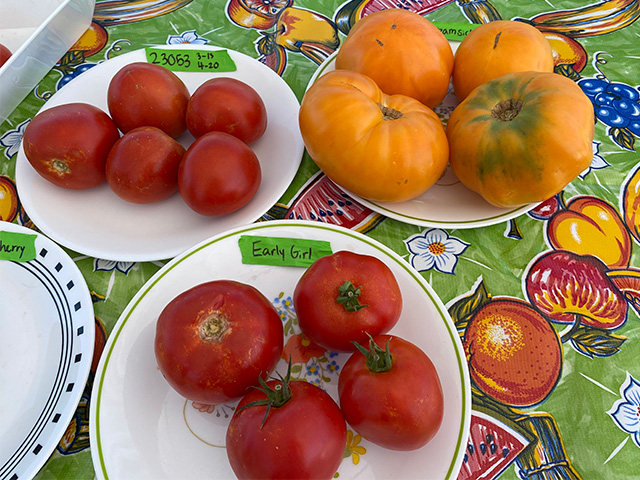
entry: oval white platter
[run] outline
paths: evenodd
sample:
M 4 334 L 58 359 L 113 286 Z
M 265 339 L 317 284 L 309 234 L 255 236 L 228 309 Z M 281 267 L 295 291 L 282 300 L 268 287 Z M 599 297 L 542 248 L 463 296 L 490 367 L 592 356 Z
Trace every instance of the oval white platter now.
M 275 304 L 285 322 L 295 317 L 290 301 L 293 290 L 305 268 L 244 264 L 237 242 L 241 236 L 279 237 L 328 241 L 333 252 L 344 249 L 378 257 L 390 267 L 397 279 L 403 295 L 403 314 L 392 332 L 420 346 L 432 359 L 441 379 L 445 401 L 445 409 L 443 423 L 434 439 L 423 448 L 412 452 L 392 452 L 362 440 L 358 445 L 366 449 L 356 465 L 350 457 L 344 459 L 338 473 L 341 479 L 361 478 L 404 479 L 423 476 L 426 471 L 438 479 L 456 479 L 466 446 L 471 411 L 469 378 L 466 360 L 457 331 L 443 304 L 425 280 L 398 255 L 375 240 L 353 231 L 318 222 L 276 220 L 237 228 L 201 243 L 173 260 L 154 275 L 136 295 L 124 311 L 113 330 L 101 358 L 93 388 L 90 418 L 91 452 L 98 479 L 112 479 L 233 478 L 224 447 L 225 432 L 235 404 L 207 409 L 186 400 L 173 391 L 157 368 L 153 347 L 156 319 L 166 304 L 179 293 L 202 282 L 218 279 L 231 279 L 253 285 Z M 325 359 L 311 358 L 297 371 L 309 381 L 316 381 L 337 400 L 337 377 L 349 354 L 330 354 L 322 353 Z M 325 380 L 318 379 L 307 366 L 314 362 L 321 362 Z M 284 375 L 287 365 L 282 359 L 276 369 Z
M 0 222 L 0 232 L 35 236 L 35 258 L 28 261 L 0 260 L 0 276 L 2 283 L 0 290 L 0 383 L 2 391 L 0 397 L 0 478 L 32 478 L 45 463 L 60 441 L 75 412 L 86 385 L 92 361 L 95 335 L 94 311 L 88 287 L 73 260 L 57 245 L 45 236 L 25 227 L 6 222 Z
M 202 216 L 190 210 L 178 193 L 164 201 L 147 205 L 131 204 L 117 197 L 106 184 L 84 191 L 67 190 L 56 186 L 39 176 L 27 160 L 21 144 L 16 163 L 16 183 L 20 199 L 29 217 L 44 233 L 57 242 L 75 251 L 97 258 L 120 261 L 150 261 L 172 258 L 193 245 L 235 226 L 252 223 L 271 208 L 286 190 L 297 171 L 302 159 L 304 148 L 297 121 L 299 103 L 294 93 L 282 78 L 259 61 L 239 52 L 212 46 L 180 45 L 156 47 L 166 49 L 192 49 L 202 51 L 227 50 L 238 70 L 231 72 L 206 73 L 202 72 L 175 72 L 183 81 L 192 94 L 199 85 L 216 75 L 239 79 L 252 87 L 261 95 L 267 109 L 268 126 L 262 138 L 251 145 L 261 164 L 263 177 L 258 193 L 244 208 L 225 216 L 214 218 Z M 83 102 L 95 105 L 108 113 L 107 91 L 110 80 L 125 65 L 146 60 L 145 49 L 140 49 L 99 63 L 72 80 L 52 96 L 40 110 L 45 110 L 57 105 L 75 102 Z M 193 141 L 193 137 L 187 132 L 178 139 L 187 148 Z
M 415 225 L 438 228 L 456 228 L 465 229 L 492 225 L 512 219 L 529 211 L 536 206 L 532 204 L 510 209 L 498 208 L 488 203 L 478 194 L 470 190 L 461 183 L 448 165 L 445 172 L 435 184 L 423 194 L 411 200 L 402 202 L 374 202 L 347 191 L 354 199 L 376 212 L 399 221 Z M 458 103 L 451 86 L 443 102 L 433 110 L 440 116 L 448 117 Z M 335 63 L 336 51 L 321 64 L 308 83 L 307 90 L 320 76 L 335 69 Z M 454 53 L 460 43 L 450 42 Z

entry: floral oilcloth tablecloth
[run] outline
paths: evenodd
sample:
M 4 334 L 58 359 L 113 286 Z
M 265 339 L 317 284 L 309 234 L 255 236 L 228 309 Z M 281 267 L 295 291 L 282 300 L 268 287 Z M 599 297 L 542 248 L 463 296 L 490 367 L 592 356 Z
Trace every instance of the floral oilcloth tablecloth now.
M 26 126 L 51 95 L 73 78 L 105 60 L 152 45 L 183 44 L 215 45 L 242 52 L 268 65 L 286 81 L 300 101 L 314 71 L 337 48 L 358 16 L 384 8 L 405 8 L 419 12 L 432 21 L 471 25 L 498 19 L 516 19 L 533 24 L 548 37 L 556 57 L 556 72 L 574 79 L 594 103 L 596 125 L 592 165 L 558 195 L 528 213 L 491 226 L 452 229 L 418 226 L 383 217 L 329 185 L 306 154 L 291 186 L 261 221 L 291 217 L 317 219 L 357 230 L 387 245 L 419 271 L 447 306 L 461 337 L 476 335 L 475 356 L 489 356 L 503 367 L 481 375 L 470 362 L 473 407 L 472 430 L 459 478 L 544 479 L 631 479 L 640 476 L 640 154 L 640 20 L 639 0 L 609 0 L 591 3 L 572 0 L 347 0 L 98 0 L 92 26 L 0 127 L 0 218 L 36 229 L 16 194 L 15 167 L 20 141 Z M 110 332 L 126 305 L 141 286 L 168 261 L 129 263 L 93 258 L 68 250 L 84 276 L 93 298 L 98 338 L 92 374 L 71 426 L 37 478 L 94 479 L 88 433 L 90 392 L 97 359 Z M 343 205 L 313 210 L 298 207 L 312 184 L 335 193 Z M 522 334 L 522 322 L 541 312 L 551 329 L 540 329 L 542 356 Z M 350 461 L 356 462 L 363 451 L 354 444 Z M 345 208 L 351 215 L 338 215 L 334 208 Z M 544 365 L 521 362 L 529 356 Z M 313 351 L 299 362 L 313 361 Z M 449 111 L 437 111 L 445 122 Z M 520 359 L 510 363 L 505 355 Z

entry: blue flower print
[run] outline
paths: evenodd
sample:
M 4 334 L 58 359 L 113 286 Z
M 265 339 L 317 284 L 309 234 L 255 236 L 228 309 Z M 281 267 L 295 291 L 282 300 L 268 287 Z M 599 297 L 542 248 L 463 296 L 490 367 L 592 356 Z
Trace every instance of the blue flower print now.
M 410 260 L 411 265 L 418 271 L 425 271 L 433 268 L 443 273 L 453 274 L 458 260 L 458 256 L 465 251 L 469 244 L 449 235 L 445 230 L 433 228 L 425 231 L 419 234 L 414 235 L 405 241 L 407 249 L 411 255 Z
M 313 362 L 309 364 L 308 364 L 306 368 L 306 373 L 307 377 L 312 376 L 316 376 L 320 375 L 321 369 L 321 368 L 317 363 Z
M 627 373 L 627 377 L 625 383 L 621 386 L 620 391 L 623 398 L 615 402 L 611 409 L 607 412 L 614 420 L 620 429 L 630 434 L 635 444 L 640 448 L 640 383 Z

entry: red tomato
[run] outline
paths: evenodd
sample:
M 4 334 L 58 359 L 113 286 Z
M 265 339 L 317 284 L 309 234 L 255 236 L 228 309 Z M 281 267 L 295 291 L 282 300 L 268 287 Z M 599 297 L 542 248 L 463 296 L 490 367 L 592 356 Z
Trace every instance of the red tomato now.
M 162 66 L 143 62 L 135 62 L 121 68 L 110 81 L 107 93 L 108 109 L 115 122 L 123 133 L 142 126 L 155 126 L 174 138 L 186 131 L 186 125 L 185 116 L 190 94 L 186 86 L 176 74 Z
M 5 64 L 7 60 L 11 57 L 12 53 L 7 47 L 1 44 L 0 45 L 0 67 Z
M 187 399 L 207 404 L 218 404 L 235 400 L 246 394 L 249 388 L 258 384 L 261 376 L 267 377 L 275 368 L 283 348 L 283 325 L 278 313 L 266 297 L 253 286 L 230 280 L 215 280 L 200 284 L 178 295 L 165 306 L 157 321 L 154 348 L 159 369 L 172 388 Z
M 395 450 L 415 450 L 427 444 L 439 430 L 443 418 L 444 404 L 443 394 L 438 374 L 429 357 L 417 346 L 399 337 L 391 335 L 380 335 L 370 340 L 369 351 L 363 347 L 363 351 L 354 352 L 343 366 L 338 383 L 338 389 L 340 406 L 347 422 L 364 438 L 382 447 Z M 379 363 L 369 358 L 374 349 L 378 356 Z M 386 355 L 387 341 L 390 358 Z M 390 367 L 387 371 L 385 365 Z
M 196 212 L 206 216 L 221 216 L 234 212 L 248 203 L 255 195 L 260 185 L 262 177 L 260 164 L 256 155 L 244 142 L 228 134 L 220 132 L 211 132 L 197 139 L 187 150 L 180 165 L 178 181 L 179 191 L 187 205 Z
M 139 127 L 128 132 L 120 138 L 112 148 L 107 159 L 106 166 L 107 182 L 114 193 L 126 201 L 139 204 L 154 203 L 165 199 L 178 191 L 178 174 L 179 166 L 185 152 L 184 147 L 174 139 L 156 127 Z
M 302 275 L 294 290 L 293 302 L 301 331 L 314 342 L 330 350 L 341 352 L 350 352 L 356 350 L 352 342 L 367 343 L 369 335 L 373 336 L 389 331 L 398 321 L 402 308 L 402 298 L 399 286 L 391 270 L 380 260 L 372 256 L 346 251 L 340 251 L 316 260 Z
M 261 138 L 267 128 L 267 111 L 262 99 L 252 87 L 236 79 L 224 77 L 219 77 L 208 80 L 198 87 L 191 97 L 186 112 L 186 121 L 188 129 L 193 136 L 197 138 L 211 131 L 220 131 L 233 135 L 247 144 L 251 144 Z
M 271 381 L 246 395 L 239 403 L 229 424 L 226 435 L 226 448 L 229 461 L 234 472 L 239 479 L 331 479 L 340 466 L 346 445 L 346 422 L 336 402 L 321 388 L 305 381 L 289 381 L 289 374 L 281 381 Z
M 82 103 L 70 103 L 53 107 L 37 114 L 28 125 L 23 136 L 23 145 L 26 158 L 37 172 L 44 178 L 58 186 L 70 189 L 89 189 L 105 182 L 105 164 L 110 150 L 120 136 L 116 125 L 106 113 L 93 105 Z

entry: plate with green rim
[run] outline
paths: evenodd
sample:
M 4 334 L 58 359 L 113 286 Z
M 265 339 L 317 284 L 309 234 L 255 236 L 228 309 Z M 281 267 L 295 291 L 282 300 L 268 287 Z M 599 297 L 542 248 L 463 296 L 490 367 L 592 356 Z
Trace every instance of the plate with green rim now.
M 499 208 L 488 203 L 478 194 L 470 190 L 460 182 L 448 165 L 445 171 L 436 183 L 424 193 L 413 199 L 402 202 L 377 202 L 366 199 L 345 190 L 353 198 L 370 209 L 387 217 L 414 225 L 437 228 L 464 229 L 488 226 L 507 221 L 526 213 L 534 208 L 538 204 L 529 204 L 513 208 Z M 433 109 L 445 124 L 450 114 L 458 103 L 451 84 L 449 90 L 441 104 Z M 320 76 L 335 69 L 336 51 L 319 66 L 307 85 L 307 90 Z M 459 42 L 450 41 L 454 54 Z
M 276 220 L 239 227 L 200 243 L 165 265 L 140 290 L 125 309 L 114 327 L 103 352 L 94 382 L 90 415 L 91 454 L 98 479 L 105 479 L 234 478 L 225 450 L 225 433 L 236 403 L 211 406 L 196 404 L 183 398 L 170 387 L 157 368 L 153 347 L 157 317 L 166 304 L 178 294 L 200 283 L 217 279 L 230 279 L 253 285 L 273 302 L 285 325 L 285 345 L 299 333 L 291 299 L 295 286 L 306 267 L 244 263 L 239 242 L 241 237 L 265 237 L 295 245 L 299 240 L 328 242 L 332 251 L 348 250 L 377 257 L 389 266 L 399 283 L 403 297 L 403 314 L 390 333 L 406 339 L 422 348 L 435 365 L 441 381 L 445 402 L 443 422 L 434 438 L 419 450 L 404 452 L 386 450 L 356 436 L 350 427 L 349 453 L 338 470 L 339 478 L 415 478 L 423 476 L 426 470 L 436 479 L 456 479 L 465 452 L 471 412 L 470 387 L 466 359 L 458 333 L 444 305 L 423 277 L 397 254 L 377 241 L 357 232 L 323 223 L 306 221 Z M 295 378 L 313 382 L 325 389 L 337 401 L 337 383 L 341 367 L 350 354 L 310 351 L 294 361 Z M 275 370 L 284 374 L 287 365 L 282 359 Z

